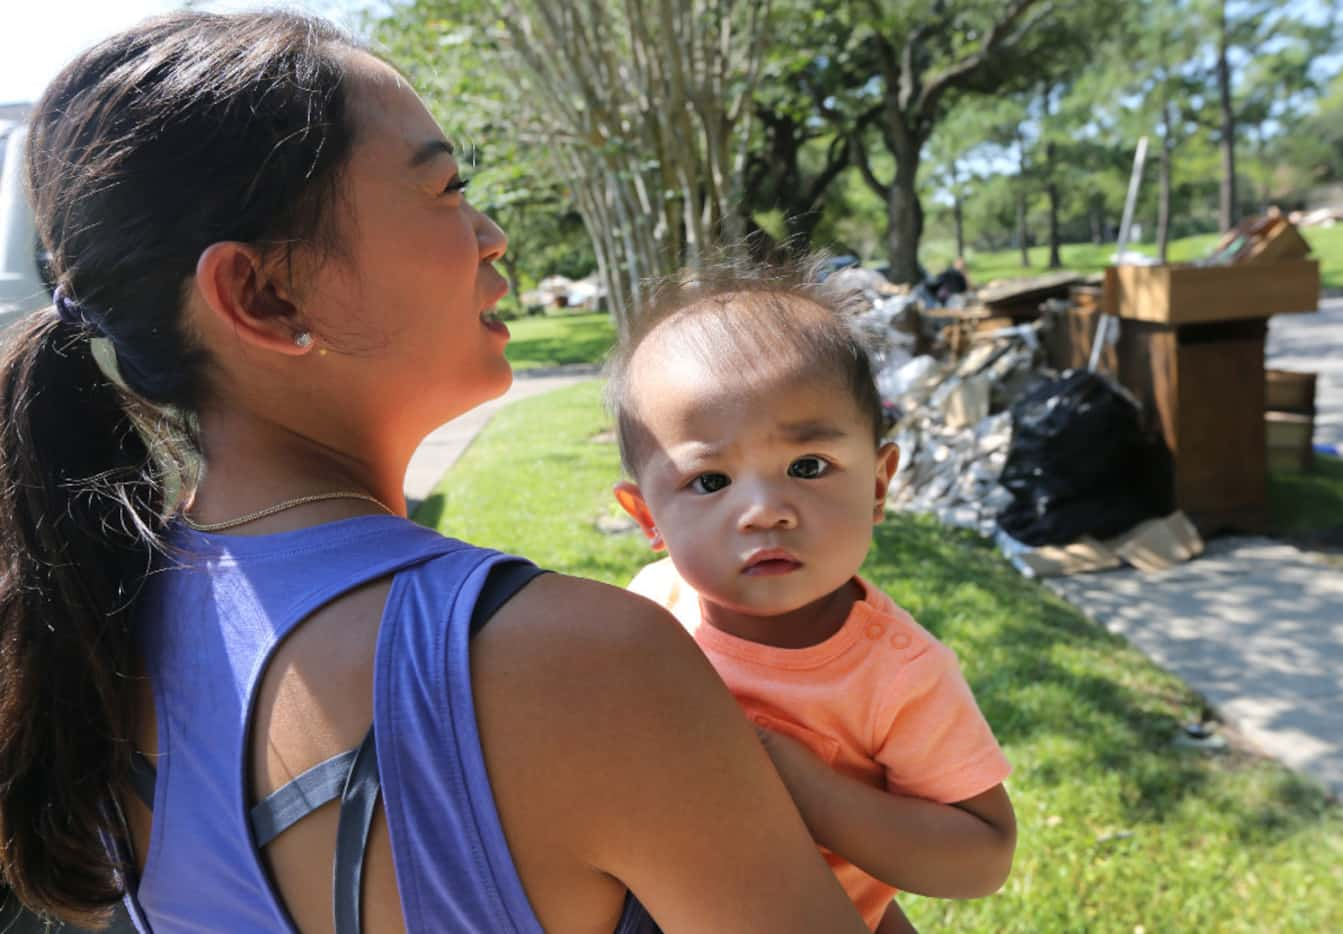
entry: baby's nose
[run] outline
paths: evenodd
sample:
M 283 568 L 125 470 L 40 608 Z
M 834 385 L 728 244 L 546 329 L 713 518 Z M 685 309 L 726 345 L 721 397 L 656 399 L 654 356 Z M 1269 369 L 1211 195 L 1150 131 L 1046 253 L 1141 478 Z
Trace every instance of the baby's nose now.
M 739 527 L 742 531 L 777 529 L 790 529 L 797 526 L 797 513 L 790 504 L 781 497 L 763 491 L 756 495 L 743 511 L 740 518 Z

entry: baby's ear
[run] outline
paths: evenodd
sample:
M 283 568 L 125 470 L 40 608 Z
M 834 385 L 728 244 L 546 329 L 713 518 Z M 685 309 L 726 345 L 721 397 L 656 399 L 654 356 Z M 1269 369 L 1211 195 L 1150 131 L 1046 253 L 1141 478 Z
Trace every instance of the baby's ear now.
M 889 442 L 882 445 L 878 450 L 875 475 L 875 496 L 874 521 L 879 522 L 885 516 L 885 502 L 889 486 L 898 468 L 900 459 L 900 451 L 897 444 Z
M 614 487 L 614 494 L 621 507 L 637 522 L 655 551 L 665 550 L 665 545 L 657 529 L 651 512 L 637 484 L 623 480 Z

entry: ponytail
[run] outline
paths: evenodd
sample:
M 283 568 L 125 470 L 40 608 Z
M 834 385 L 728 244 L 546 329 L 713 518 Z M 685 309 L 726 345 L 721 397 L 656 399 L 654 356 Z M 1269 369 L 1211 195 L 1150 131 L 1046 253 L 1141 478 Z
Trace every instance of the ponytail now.
M 97 367 L 87 337 L 49 313 L 38 313 L 9 339 L 0 363 L 0 830 L 5 880 L 25 905 L 69 916 L 95 917 L 120 897 L 118 869 L 97 831 L 117 833 L 109 824 L 108 792 L 126 786 L 131 750 L 134 656 L 129 628 L 133 605 L 152 563 L 163 504 L 147 448 L 121 404 L 120 392 Z
M 211 390 L 209 359 L 183 310 L 201 251 L 223 239 L 254 244 L 269 260 L 324 259 L 342 247 L 333 217 L 357 129 L 347 105 L 346 78 L 352 41 L 323 21 L 286 13 L 222 15 L 184 11 L 149 20 L 86 50 L 53 79 L 31 116 L 25 162 L 37 229 L 58 288 L 60 311 L 35 314 L 7 335 L 0 356 L 0 873 L 22 902 L 34 909 L 75 921 L 99 917 L 121 895 L 121 869 L 105 844 L 120 832 L 110 821 L 109 791 L 125 799 L 138 697 L 132 627 L 138 597 L 153 566 L 192 446 L 191 418 Z

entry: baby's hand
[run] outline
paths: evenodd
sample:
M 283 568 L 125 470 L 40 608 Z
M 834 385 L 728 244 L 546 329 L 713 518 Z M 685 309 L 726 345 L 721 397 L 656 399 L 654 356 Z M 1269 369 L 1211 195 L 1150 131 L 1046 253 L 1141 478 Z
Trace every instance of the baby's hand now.
M 795 739 L 757 724 L 755 728 L 762 744 L 769 755 L 776 770 L 795 801 L 801 806 L 805 795 L 813 791 L 817 778 L 831 772 L 822 761 L 802 743 Z

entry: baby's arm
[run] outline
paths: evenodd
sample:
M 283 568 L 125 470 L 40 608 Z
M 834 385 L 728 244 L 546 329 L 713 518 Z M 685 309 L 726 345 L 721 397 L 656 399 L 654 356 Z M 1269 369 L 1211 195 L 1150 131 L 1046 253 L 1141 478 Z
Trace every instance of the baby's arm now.
M 1016 843 L 1016 823 L 1008 795 L 1001 784 L 963 801 L 947 805 L 877 789 L 834 771 L 793 739 L 761 729 L 762 740 L 816 841 L 876 878 L 903 891 L 941 898 L 971 898 L 991 894 L 1000 888 L 1009 874 Z

